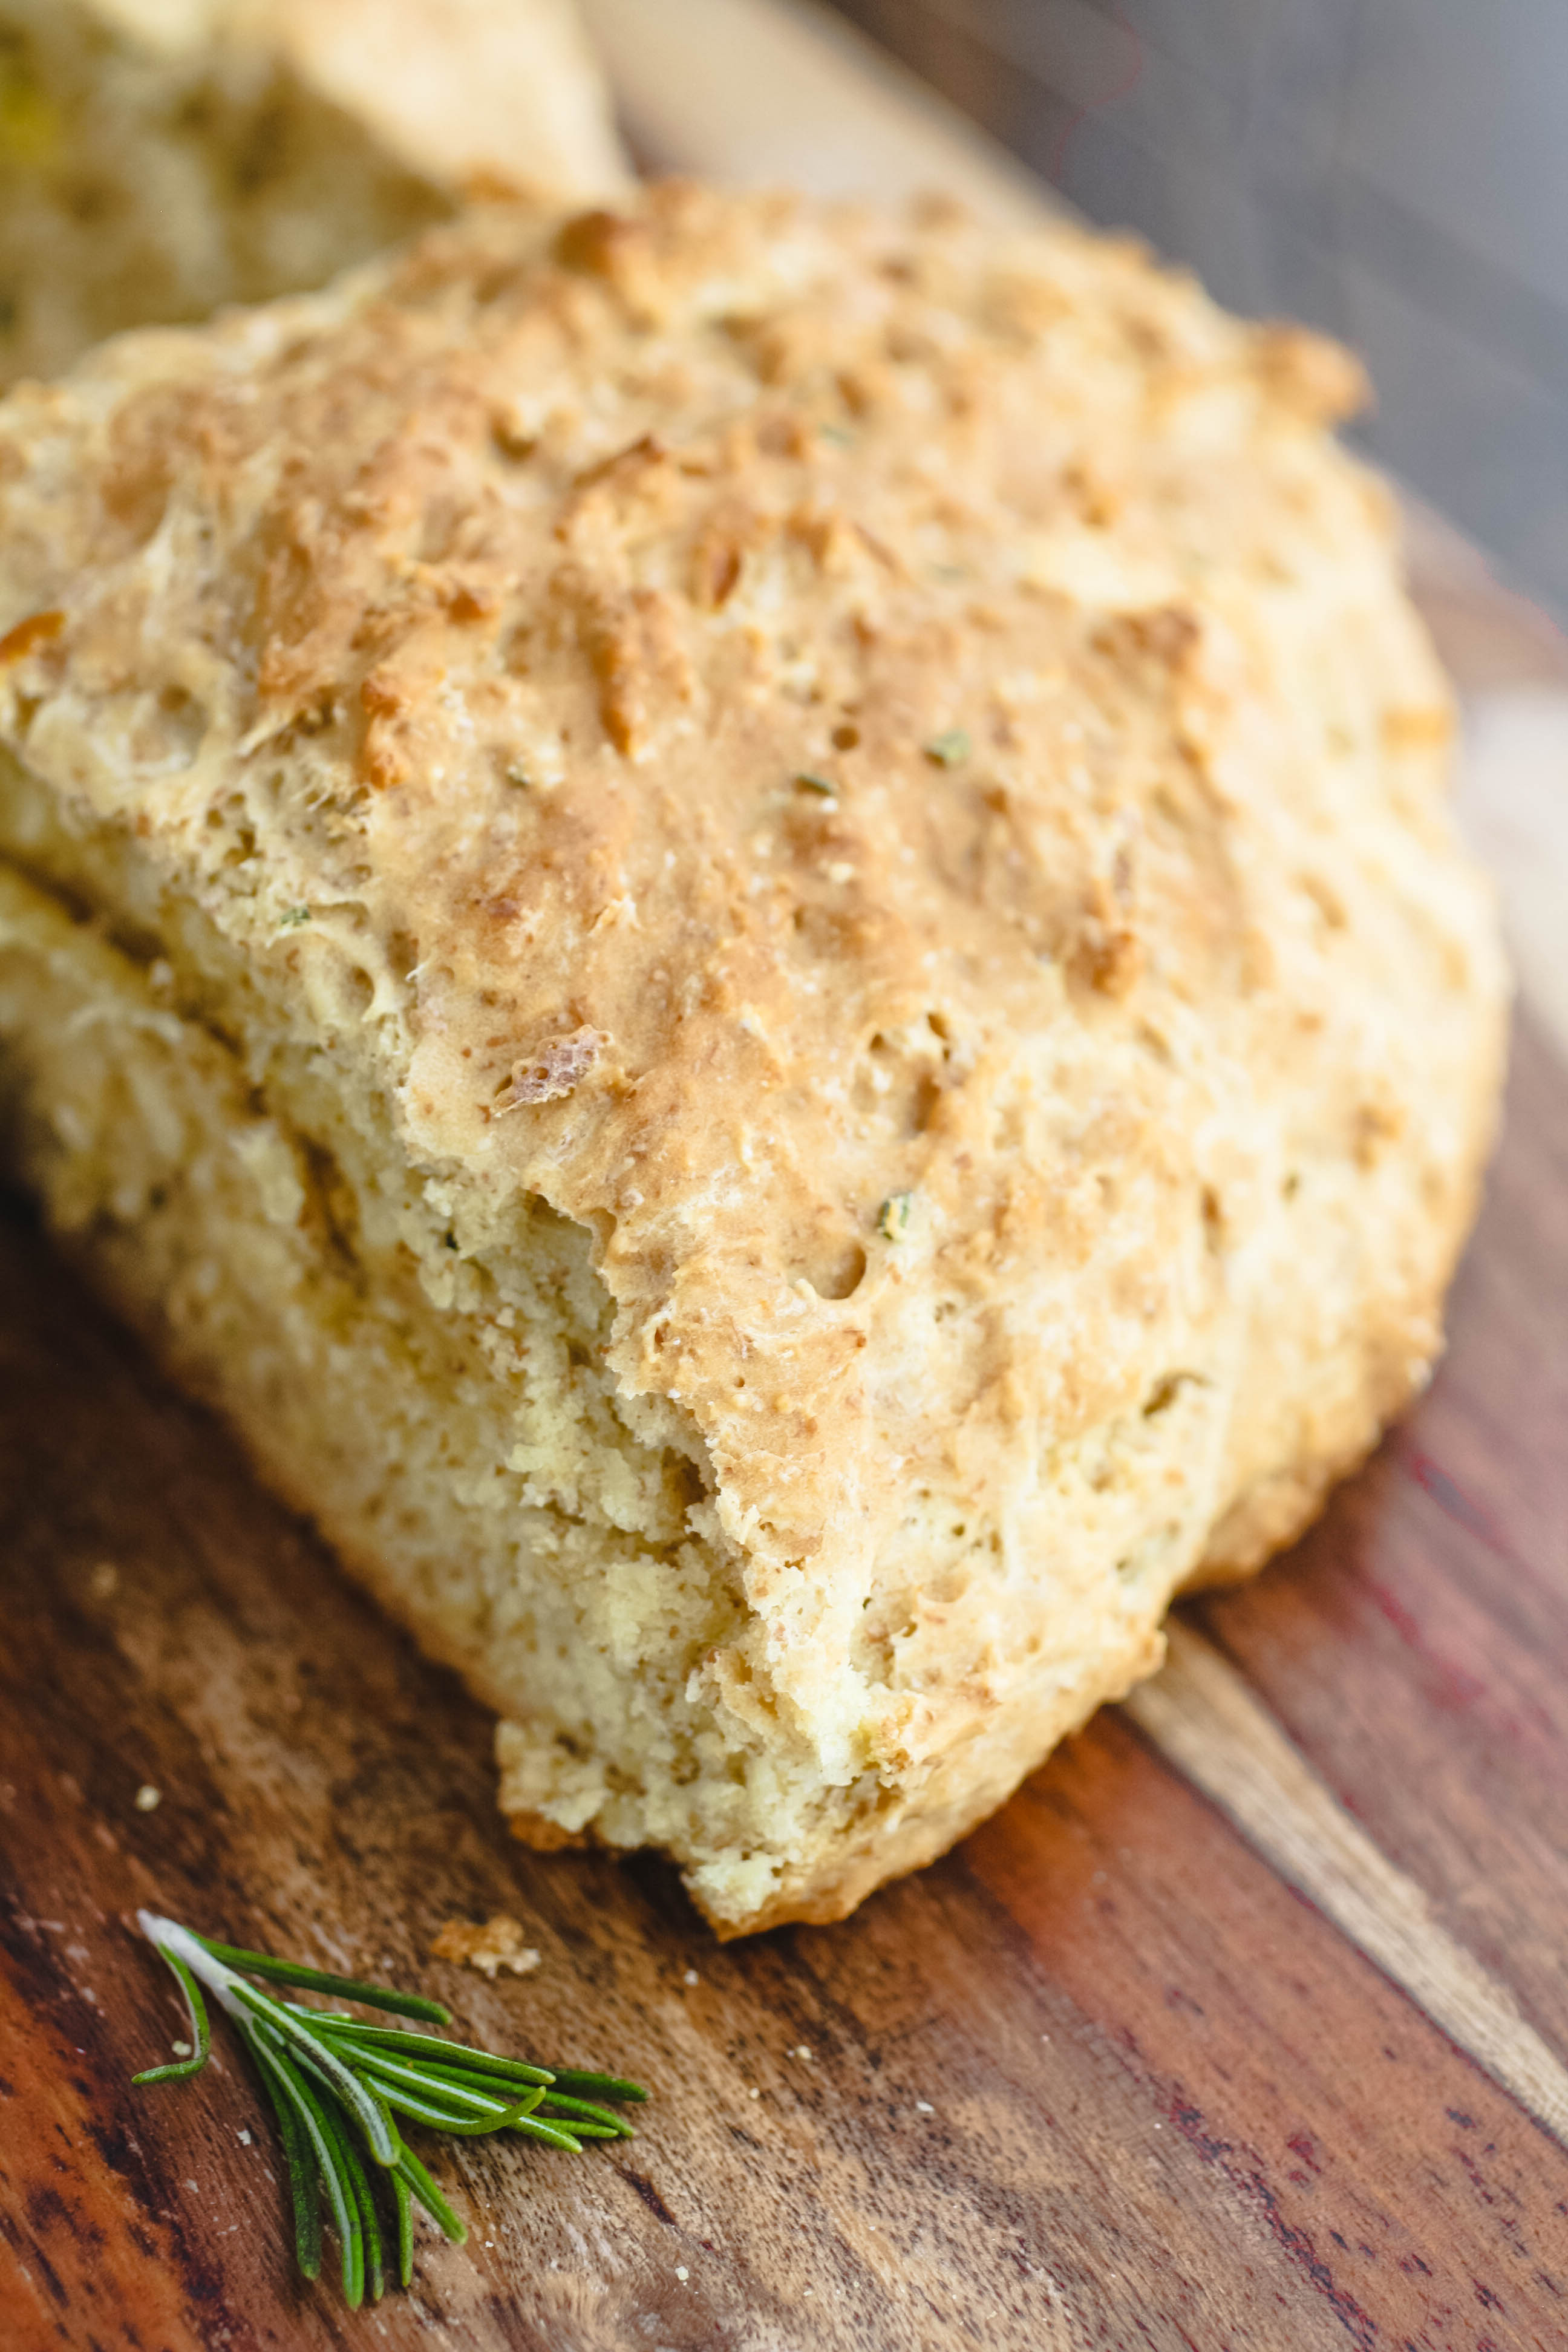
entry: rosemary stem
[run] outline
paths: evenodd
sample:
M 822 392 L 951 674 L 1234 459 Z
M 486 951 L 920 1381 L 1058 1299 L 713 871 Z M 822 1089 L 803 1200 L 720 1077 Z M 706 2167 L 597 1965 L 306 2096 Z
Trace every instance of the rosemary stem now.
M 241 1982 L 235 1971 L 215 1958 L 196 1937 L 174 1921 L 141 1909 L 137 1915 L 138 1926 L 155 1948 L 175 1953 L 195 1976 L 206 1986 L 231 2017 L 244 2017 L 244 2005 L 234 1994 L 233 1988 Z
M 444 2133 L 468 2137 L 508 2130 L 577 2154 L 586 2141 L 631 2137 L 630 2126 L 586 2093 L 616 2101 L 643 2099 L 643 2087 L 613 2076 L 569 2069 L 562 2074 L 430 2034 L 365 2023 L 343 2011 L 322 2010 L 256 1986 L 249 1978 L 342 1996 L 446 2025 L 451 2017 L 441 2004 L 213 1941 L 161 1915 L 141 1910 L 137 1925 L 177 1979 L 189 2009 L 194 2049 L 178 2063 L 152 2067 L 132 2077 L 139 2084 L 188 2078 L 205 2064 L 211 2044 L 203 1988 L 227 2012 L 257 2068 L 282 2137 L 299 2266 L 308 2279 L 320 2274 L 322 2224 L 329 2217 L 340 2244 L 344 2297 L 352 2308 L 380 2298 L 388 2281 L 395 2242 L 385 2235 L 384 2200 L 390 2192 L 396 2211 L 395 2278 L 406 2287 L 414 2272 L 412 2204 L 416 2200 L 450 2240 L 461 2244 L 467 2231 L 402 2136 L 396 2117 L 406 2116 Z

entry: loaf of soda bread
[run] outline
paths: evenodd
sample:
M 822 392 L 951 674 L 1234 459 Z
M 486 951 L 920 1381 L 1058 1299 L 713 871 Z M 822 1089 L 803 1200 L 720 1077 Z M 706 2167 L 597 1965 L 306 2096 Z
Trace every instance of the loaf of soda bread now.
M 474 180 L 546 187 L 579 200 L 615 190 L 624 173 L 605 93 L 569 0 L 0 0 L 0 383 L 56 372 L 104 335 L 140 324 L 205 318 L 223 303 L 253 302 L 312 286 L 454 210 L 454 194 Z
M 575 218 L 487 208 L 314 297 L 111 345 L 55 390 L 23 385 L 0 410 L 0 1044 L 13 1150 L 66 1246 L 381 1599 L 500 1714 L 500 1801 L 528 1840 L 664 1848 L 721 1934 L 842 1915 L 880 1881 L 940 1853 L 1097 1706 L 1158 1664 L 1166 1605 L 1194 1580 L 1246 1573 L 1295 1535 L 1427 1377 L 1496 1112 L 1505 999 L 1490 897 L 1449 823 L 1449 698 L 1402 586 L 1390 497 L 1329 435 L 1359 381 L 1340 352 L 1301 332 L 1239 324 L 1129 245 L 1061 228 L 1000 242 L 935 206 L 897 218 L 672 186 Z

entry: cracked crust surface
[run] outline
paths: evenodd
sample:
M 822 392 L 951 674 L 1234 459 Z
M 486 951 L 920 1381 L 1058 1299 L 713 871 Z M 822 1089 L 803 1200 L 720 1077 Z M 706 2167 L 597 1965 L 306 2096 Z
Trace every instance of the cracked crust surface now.
M 618 1395 L 700 1465 L 689 1525 L 740 1596 L 735 1622 L 688 1667 L 684 1698 L 704 1723 L 688 1831 L 663 1829 L 575 1732 L 564 1751 L 503 1691 L 503 1803 L 552 1837 L 658 1835 L 723 1932 L 844 1912 L 881 1878 L 941 1852 L 1095 1706 L 1156 1664 L 1168 1600 L 1194 1577 L 1246 1572 L 1295 1533 L 1427 1375 L 1495 1113 L 1504 993 L 1489 898 L 1449 827 L 1447 696 L 1400 583 L 1389 498 L 1326 429 L 1359 393 L 1344 355 L 1302 332 L 1240 325 L 1129 246 L 1061 229 L 1001 241 L 938 209 L 899 219 L 674 187 L 561 223 L 481 213 L 331 290 L 201 332 L 131 338 L 53 394 L 24 390 L 0 426 L 0 737 L 79 835 L 130 843 L 161 903 L 184 899 L 252 987 L 291 995 L 300 1024 L 388 1109 L 389 1149 L 453 1203 L 458 1249 L 526 1196 L 582 1230 L 610 1306 L 602 1366 Z M 763 1755 L 773 1775 L 749 1811 L 700 1792 Z

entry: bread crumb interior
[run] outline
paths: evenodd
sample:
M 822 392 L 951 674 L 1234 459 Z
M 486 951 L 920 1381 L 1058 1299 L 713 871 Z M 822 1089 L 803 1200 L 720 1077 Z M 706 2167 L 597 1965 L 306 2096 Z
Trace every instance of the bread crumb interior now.
M 55 373 L 102 337 L 141 324 L 200 320 L 225 303 L 250 303 L 322 284 L 338 270 L 448 214 L 449 202 L 425 179 L 391 161 L 362 126 L 254 46 L 205 43 L 181 48 L 140 39 L 72 0 L 0 0 L 0 383 Z
M 611 1304 L 592 1266 L 593 1236 L 533 1198 L 514 1199 L 489 1230 L 473 1231 L 440 1185 L 410 1170 L 392 1141 L 384 1106 L 296 1040 L 287 1006 L 272 1008 L 254 986 L 240 1008 L 191 953 L 200 920 L 187 905 L 154 935 L 133 846 L 68 841 L 14 768 L 3 795 L 13 853 L 0 866 L 0 1038 L 16 1157 L 58 1231 L 180 1377 L 234 1419 L 269 1482 L 314 1515 L 363 1581 L 500 1711 L 507 1810 L 547 1821 L 559 1841 L 586 1827 L 612 1844 L 661 1843 L 717 1880 L 739 1868 L 752 1893 L 826 1797 L 816 1774 L 719 1731 L 693 1678 L 744 1617 L 733 1556 L 716 1531 L 700 1442 L 671 1406 L 619 1396 L 602 1359 Z M 117 914 L 107 920 L 80 893 L 118 869 Z

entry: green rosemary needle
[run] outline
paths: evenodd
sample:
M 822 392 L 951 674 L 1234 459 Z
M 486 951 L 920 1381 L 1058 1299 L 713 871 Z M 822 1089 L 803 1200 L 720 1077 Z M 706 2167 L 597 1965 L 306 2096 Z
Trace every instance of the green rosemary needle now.
M 178 1979 L 191 2016 L 191 2056 L 134 2075 L 137 2084 L 187 2079 L 203 2068 L 210 2052 L 210 2032 L 203 1987 L 214 1995 L 237 2031 L 273 2110 L 283 2147 L 299 2267 L 311 2280 L 321 2272 L 324 2217 L 339 2237 L 344 2296 L 353 2308 L 382 2295 L 388 2277 L 388 2246 L 378 2186 L 390 2186 L 396 2232 L 391 2253 L 399 2284 L 409 2286 L 413 2266 L 413 2204 L 418 2202 L 451 2242 L 463 2242 L 467 2231 L 401 2133 L 398 2117 L 462 2137 L 508 2129 L 575 2153 L 589 2140 L 632 2137 L 631 2126 L 607 2105 L 644 2100 L 646 2089 L 622 2078 L 574 2069 L 552 2070 L 417 2032 L 368 2023 L 342 2010 L 311 2008 L 262 1990 L 247 1978 L 334 1995 L 400 2016 L 447 2026 L 450 2013 L 437 2002 L 217 1942 L 143 1910 L 138 1923 Z

